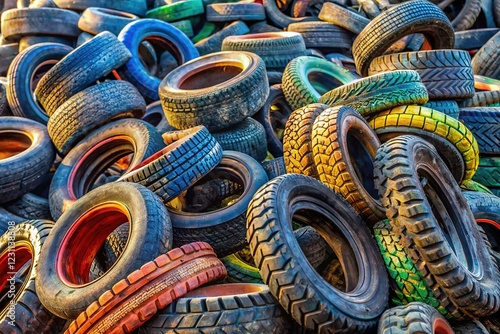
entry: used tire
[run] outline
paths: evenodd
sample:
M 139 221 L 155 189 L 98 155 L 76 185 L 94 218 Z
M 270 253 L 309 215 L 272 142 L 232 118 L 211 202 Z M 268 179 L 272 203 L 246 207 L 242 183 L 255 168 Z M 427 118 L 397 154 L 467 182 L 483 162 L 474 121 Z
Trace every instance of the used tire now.
M 221 30 L 195 43 L 195 47 L 199 52 L 199 54 L 203 56 L 212 53 L 221 51 L 223 41 L 226 37 L 247 34 L 249 30 L 248 26 L 242 21 L 235 21 L 225 27 Z
M 460 108 L 481 107 L 500 107 L 500 91 L 492 90 L 494 91 L 482 91 L 476 92 L 472 98 L 461 101 L 459 103 Z
M 335 49 L 350 50 L 352 43 L 353 37 L 351 33 L 343 28 L 327 22 L 318 21 L 316 22 L 302 22 L 290 24 L 287 28 L 288 31 L 300 33 L 302 35 L 305 44 L 308 49 L 313 48 L 323 48 L 327 50 Z
M 488 28 L 484 29 L 474 29 L 456 32 L 455 33 L 455 42 L 454 47 L 455 49 L 470 50 L 479 49 L 492 37 L 500 30 L 499 28 Z
M 436 110 L 453 118 L 458 119 L 459 117 L 460 110 L 459 109 L 458 103 L 454 100 L 433 100 L 435 101 L 430 101 L 422 106 L 424 107 Z
M 83 11 L 89 7 L 94 7 L 107 8 L 130 13 L 143 17 L 146 12 L 147 8 L 146 4 L 146 0 L 80 0 L 76 1 L 72 0 L 54 0 L 55 4 L 60 8 L 65 8 L 79 11 Z
M 125 12 L 105 8 L 91 7 L 84 10 L 79 19 L 78 24 L 78 28 L 85 32 L 96 35 L 104 31 L 108 31 L 118 36 L 121 30 L 129 23 L 140 18 L 136 15 Z
M 459 119 L 472 133 L 477 140 L 480 155 L 481 154 L 493 154 L 495 155 L 500 154 L 500 128 L 499 124 L 500 120 L 500 107 L 477 107 L 473 108 L 464 108 L 460 109 L 460 114 Z
M 272 22 L 273 22 L 276 27 L 281 28 L 286 28 L 289 24 L 298 22 L 307 21 L 312 21 L 317 19 L 310 17 L 294 18 L 287 15 L 280 11 L 277 4 L 278 0 L 263 0 L 262 2 L 264 7 L 266 16 Z
M 212 22 L 230 22 L 238 20 L 247 21 L 258 21 L 266 19 L 264 8 L 261 3 L 247 3 L 241 2 L 239 3 L 219 3 L 211 4 L 206 6 L 206 17 L 207 21 Z
M 0 45 L 0 75 L 6 75 L 11 64 L 18 54 L 19 47 L 18 43 L 9 43 L 11 44 Z
M 339 4 L 334 2 L 325 2 L 322 7 L 320 12 L 318 16 L 319 19 L 325 21 L 343 28 L 355 34 L 360 34 L 363 29 L 370 23 L 369 19 L 360 15 L 354 11 Z
M 172 244 L 172 232 L 168 212 L 159 198 L 143 186 L 130 183 L 115 183 L 96 188 L 73 204 L 73 206 L 60 217 L 57 224 L 43 246 L 36 281 L 40 300 L 52 313 L 67 319 L 74 319 L 110 287 L 117 283 L 145 263 L 168 251 Z M 119 226 L 128 222 L 129 226 L 129 235 L 127 245 L 113 267 L 97 280 L 90 281 L 89 276 L 90 268 L 95 255 L 110 233 Z
M 475 55 L 472 60 L 472 67 L 475 74 L 484 76 L 495 79 L 500 79 L 500 56 L 497 51 L 500 47 L 500 32 L 498 32 L 483 45 Z
M 205 9 L 202 0 L 183 0 L 169 3 L 165 2 L 160 6 L 152 9 L 147 12 L 146 15 L 147 18 L 152 18 L 161 20 L 167 22 L 177 21 L 204 13 Z
M 473 180 L 482 184 L 491 189 L 495 194 L 496 190 L 500 188 L 500 157 L 494 156 L 485 156 L 480 158 L 479 165 L 477 171 L 474 175 Z
M 264 104 L 269 94 L 269 87 L 264 63 L 257 55 L 247 52 L 226 51 L 203 56 L 193 60 L 175 69 L 164 78 L 159 88 L 163 109 L 169 123 L 176 128 L 185 129 L 199 125 L 203 125 L 210 131 L 216 131 L 235 124 L 256 113 Z M 227 97 L 231 97 L 230 102 Z

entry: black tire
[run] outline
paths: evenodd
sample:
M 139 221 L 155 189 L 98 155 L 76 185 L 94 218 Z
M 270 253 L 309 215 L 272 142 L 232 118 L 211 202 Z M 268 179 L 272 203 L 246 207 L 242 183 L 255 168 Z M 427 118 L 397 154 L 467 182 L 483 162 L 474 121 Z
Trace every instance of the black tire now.
M 126 12 L 103 8 L 90 7 L 90 8 L 85 9 L 81 15 L 78 22 L 78 28 L 85 32 L 96 35 L 104 31 L 108 31 L 118 36 L 121 30 L 129 23 L 139 19 L 138 15 L 131 14 Z
M 53 173 L 48 173 L 43 177 L 44 181 L 36 188 L 31 192 L 25 194 L 19 198 L 4 204 L 5 209 L 17 216 L 27 219 L 43 219 L 52 220 L 50 212 L 48 197 L 50 184 L 53 177 Z
M 145 159 L 164 147 L 163 139 L 154 127 L 142 121 L 134 119 L 124 119 L 113 122 L 95 130 L 89 134 L 68 153 L 55 172 L 49 191 L 49 202 L 52 217 L 57 220 L 76 200 L 90 191 L 98 178 L 102 174 L 118 159 L 133 153 L 133 157 L 129 165 L 129 170 L 135 167 Z
M 6 75 L 10 66 L 10 65 L 18 54 L 19 46 L 17 43 L 12 43 L 10 44 L 0 45 L 0 75 Z
M 80 140 L 84 139 L 87 134 L 97 128 L 113 120 L 124 118 L 140 118 L 145 114 L 146 104 L 143 98 L 131 83 L 119 80 L 105 82 L 92 86 L 74 95 L 58 107 L 51 116 L 47 124 L 47 130 L 60 156 L 64 157 Z
M 459 12 L 453 18 L 451 22 L 455 31 L 463 31 L 473 27 L 482 10 L 482 1 L 478 0 L 466 0 L 465 3 L 455 12 Z M 446 8 L 443 8 L 439 2 L 438 5 L 446 14 Z M 447 1 L 443 1 L 444 3 L 448 3 Z
M 359 79 L 334 89 L 321 96 L 318 103 L 323 103 L 332 107 L 335 106 L 343 105 L 352 107 L 364 117 L 366 117 L 378 112 L 402 105 L 424 104 L 428 102 L 428 96 L 427 91 L 417 72 L 412 70 L 396 70 L 398 71 L 386 72 L 377 74 L 361 79 Z
M 326 249 L 327 243 L 323 238 L 313 227 L 309 226 L 305 226 L 294 230 L 294 235 L 296 239 L 298 244 L 308 261 L 315 270 L 322 264 L 326 257 Z
M 221 30 L 197 42 L 195 46 L 201 56 L 206 55 L 212 53 L 221 51 L 222 45 L 224 39 L 230 36 L 234 36 L 247 34 L 250 31 L 247 25 L 242 21 L 235 21 L 225 27 Z
M 493 0 L 493 5 L 492 3 L 493 9 L 494 20 L 497 25 L 497 27 L 500 27 L 500 1 L 498 0 Z
M 430 101 L 422 106 L 424 107 L 436 110 L 442 112 L 442 113 L 454 118 L 457 119 L 459 118 L 459 114 L 460 112 L 458 104 L 455 100 L 433 100 L 435 101 Z
M 231 126 L 256 113 L 264 104 L 269 94 L 269 87 L 264 63 L 257 55 L 247 52 L 225 51 L 200 57 L 180 66 L 168 74 L 163 80 L 159 88 L 163 109 L 169 123 L 176 128 L 185 129 L 199 125 L 204 125 L 210 131 L 216 131 Z M 218 71 L 223 63 L 224 71 Z
M 441 303 L 453 317 L 462 318 L 461 312 L 475 316 L 485 316 L 495 313 L 500 306 L 499 271 L 470 211 L 458 185 L 449 172 L 445 164 L 431 144 L 416 136 L 399 136 L 383 144 L 377 153 L 375 164 L 375 183 L 381 197 L 381 201 L 387 210 L 387 215 L 396 234 L 400 236 L 402 243 L 417 267 L 425 278 L 429 286 Z M 445 304 L 448 298 L 453 304 Z
M 33 190 L 43 182 L 43 176 L 49 171 L 55 158 L 55 152 L 47 132 L 45 126 L 39 123 L 28 119 L 16 117 L 2 117 L 0 124 L 0 145 L 1 149 L 0 162 L 0 203 L 5 203 L 21 196 L 24 194 Z
M 494 36 L 489 39 L 474 56 L 472 60 L 472 66 L 474 74 L 496 79 L 500 79 L 500 56 L 498 52 L 497 52 L 500 47 L 500 32 L 497 32 Z
M 56 43 L 43 43 L 29 48 L 22 52 L 15 58 L 10 67 L 7 75 L 9 82 L 7 92 L 7 97 L 12 113 L 17 116 L 29 118 L 44 124 L 47 124 L 49 117 L 37 101 L 33 93 L 36 83 L 33 79 L 38 76 L 43 75 L 47 70 L 73 50 L 71 47 Z
M 475 94 L 474 83 L 474 74 L 472 70 L 470 57 L 467 51 L 459 50 L 431 50 L 429 51 L 422 51 L 385 55 L 375 58 L 371 63 L 368 70 L 368 74 L 371 75 L 394 70 L 414 70 L 419 74 L 422 82 L 426 87 L 430 100 L 471 98 Z
M 314 21 L 318 19 L 316 18 L 309 17 L 295 18 L 291 17 L 281 12 L 277 5 L 277 0 L 263 0 L 263 4 L 267 18 L 272 22 L 273 22 L 276 27 L 281 28 L 286 28 L 289 24 L 294 23 L 305 21 Z
M 290 315 L 307 330 L 326 331 L 344 330 L 359 333 L 365 332 L 377 325 L 378 318 L 386 307 L 388 298 L 388 279 L 384 269 L 382 259 L 373 238 L 361 219 L 350 207 L 345 200 L 318 181 L 306 176 L 290 174 L 279 177 L 269 182 L 257 192 L 248 208 L 247 229 L 247 239 L 250 245 L 250 250 L 264 282 L 269 285 L 271 292 Z M 306 225 L 314 227 L 340 259 L 348 282 L 346 290 L 348 294 L 333 287 L 320 276 L 308 262 L 293 236 L 292 227 L 292 219 L 293 215 Z
M 230 284 L 217 284 L 205 287 L 199 288 L 176 300 L 165 308 L 160 310 L 152 319 L 139 328 L 139 333 L 146 334 L 157 334 L 170 332 L 179 334 L 200 333 L 263 333 L 287 334 L 293 332 L 293 322 L 274 299 L 266 285 L 253 283 L 234 283 Z
M 218 3 L 216 4 L 211 4 L 206 6 L 206 17 L 207 21 L 212 22 L 230 22 L 239 20 L 246 21 L 260 21 L 266 19 L 264 8 L 261 3 Z
M 421 302 L 413 302 L 404 306 L 399 306 L 388 309 L 382 316 L 380 320 L 377 333 L 384 334 L 392 333 L 393 334 L 418 334 L 431 333 L 454 334 L 452 328 L 446 319 L 435 309 L 431 306 Z
M 130 23 L 121 30 L 118 38 L 132 54 L 132 58 L 122 67 L 117 70 L 122 78 L 132 83 L 144 97 L 148 103 L 159 100 L 158 90 L 161 79 L 150 74 L 140 61 L 139 46 L 144 41 L 149 42 L 155 49 L 158 54 L 168 52 L 176 59 L 178 66 L 200 55 L 189 38 L 178 29 L 171 25 L 165 22 L 153 19 L 142 19 Z
M 282 89 L 282 85 L 272 85 L 270 88 L 270 93 L 264 105 L 253 117 L 264 126 L 267 140 L 267 148 L 275 158 L 283 155 L 283 135 L 286 123 L 292 111 L 292 109 L 287 102 Z
M 0 237 L 0 253 L 4 254 L 2 270 L 2 280 L 0 284 L 4 287 L 3 302 L 4 307 L 0 312 L 0 332 L 5 333 L 17 334 L 28 333 L 38 333 L 43 334 L 60 333 L 65 321 L 57 317 L 47 310 L 40 301 L 37 295 L 40 283 L 35 283 L 40 261 L 42 247 L 54 225 L 50 222 L 31 220 L 16 226 L 10 225 L 9 232 Z M 7 266 L 7 257 L 12 258 L 10 254 L 15 254 L 15 263 Z M 15 296 L 10 296 L 11 288 L 15 288 Z M 6 280 L 14 278 L 10 281 Z
M 242 185 L 242 193 L 234 203 L 226 207 L 219 208 L 213 211 L 194 213 L 180 211 L 169 207 L 169 211 L 174 229 L 174 242 L 176 246 L 195 241 L 201 241 L 208 242 L 214 249 L 218 257 L 223 257 L 240 250 L 246 246 L 245 233 L 246 210 L 250 201 L 258 189 L 268 181 L 267 175 L 259 163 L 252 158 L 242 153 L 231 151 L 225 151 L 222 160 L 214 170 L 198 182 L 202 183 L 214 178 L 228 179 Z
M 383 12 L 369 23 L 353 42 L 352 51 L 358 73 L 367 77 L 369 67 L 374 58 L 381 56 L 386 49 L 395 42 L 409 34 L 420 33 L 424 35 L 433 49 L 449 49 L 453 48 L 454 42 L 454 31 L 450 22 L 443 12 L 435 5 L 427 1 L 418 0 L 405 2 L 394 6 Z
M 271 180 L 281 175 L 287 174 L 286 173 L 286 168 L 285 164 L 284 159 L 283 157 L 279 157 L 268 161 L 265 161 L 261 164 L 264 169 L 265 170 L 269 180 Z
M 492 37 L 498 32 L 500 31 L 500 28 L 486 28 L 484 29 L 474 29 L 462 31 L 455 32 L 455 39 L 454 48 L 464 50 L 472 50 L 479 49 Z
M 213 136 L 221 146 L 223 150 L 229 150 L 241 152 L 246 154 L 258 161 L 261 162 L 265 159 L 267 154 L 266 133 L 264 126 L 254 119 L 252 118 L 246 118 L 238 124 L 219 132 L 212 132 Z
M 109 32 L 103 32 L 71 52 L 49 70 L 40 80 L 35 90 L 36 97 L 50 117 L 60 105 L 77 93 L 83 90 L 125 63 L 132 56 L 127 49 L 114 35 Z
M 477 140 L 480 154 L 500 154 L 500 107 L 477 107 L 473 108 L 464 108 L 460 109 L 460 114 L 459 119 L 473 134 Z
M 475 93 L 475 94 L 472 98 L 461 101 L 458 104 L 460 108 L 481 107 L 500 107 L 500 91 L 480 91 Z
M 55 4 L 60 8 L 65 8 L 78 11 L 83 11 L 89 7 L 94 7 L 107 8 L 130 13 L 143 17 L 145 15 L 147 8 L 146 0 L 80 0 L 76 1 L 72 0 L 54 0 Z
M 71 11 L 57 8 L 23 8 L 21 9 L 12 9 L 2 13 L 1 28 L 3 38 L 7 40 L 18 41 L 22 36 L 41 35 L 60 35 L 64 36 L 77 37 L 80 33 L 78 26 L 79 15 Z
M 351 33 L 345 29 L 327 22 L 317 21 L 319 22 L 302 22 L 290 24 L 287 29 L 288 31 L 300 33 L 303 38 L 307 48 L 322 48 L 328 50 L 336 49 L 345 50 L 350 50 L 352 43 L 353 37 Z
M 490 332 L 486 329 L 482 323 L 477 320 L 470 320 L 470 321 L 459 323 L 453 324 L 452 328 L 455 334 L 490 334 Z
M 266 65 L 266 69 L 283 70 L 292 59 L 301 56 L 305 56 L 306 52 L 306 46 L 300 33 L 289 32 L 273 32 L 254 34 L 239 36 L 230 36 L 225 38 L 222 44 L 221 51 L 243 51 L 252 52 L 260 56 Z
M 143 186 L 130 183 L 117 183 L 102 186 L 90 192 L 79 200 L 58 219 L 58 223 L 53 229 L 42 248 L 36 281 L 40 300 L 52 313 L 67 319 L 74 319 L 110 287 L 147 262 L 152 260 L 171 249 L 172 241 L 172 232 L 168 212 L 159 198 Z M 110 233 L 117 227 L 125 222 L 129 223 L 130 230 L 127 245 L 122 254 L 113 267 L 97 280 L 90 281 L 88 276 L 93 258 Z M 78 247 L 74 241 L 89 240 L 83 247 Z M 103 224 L 102 215 L 107 215 L 107 224 Z M 61 261 L 67 263 L 61 267 Z
M 272 25 L 270 25 L 265 21 L 261 21 L 251 25 L 249 28 L 250 30 L 249 32 L 252 34 L 262 33 L 275 32 L 282 32 L 282 30 Z
M 197 181 L 210 172 L 221 160 L 223 155 L 221 146 L 217 143 L 214 137 L 202 125 L 193 129 L 191 133 L 183 137 L 152 155 L 138 165 L 131 169 L 119 179 L 119 181 L 130 182 L 134 182 L 147 187 L 152 191 L 166 203 L 186 190 Z
M 5 85 L 0 83 L 0 116 L 7 116 L 11 115 L 10 107 L 9 106 L 6 95 L 7 95 L 6 91 L 6 87 L 8 87 L 8 85 L 6 83 Z
M 343 28 L 355 34 L 360 34 L 363 29 L 370 23 L 369 19 L 360 15 L 353 10 L 338 3 L 332 2 L 325 2 L 322 7 L 320 12 L 318 16 L 320 20 L 325 21 Z

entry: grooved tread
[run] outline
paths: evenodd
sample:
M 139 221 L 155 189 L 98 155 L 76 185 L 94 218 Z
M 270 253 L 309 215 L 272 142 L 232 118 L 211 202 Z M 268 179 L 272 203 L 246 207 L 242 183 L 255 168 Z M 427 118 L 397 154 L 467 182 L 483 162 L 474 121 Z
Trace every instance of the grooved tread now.
M 500 154 L 500 107 L 477 107 L 473 108 L 464 108 L 460 109 L 460 114 L 459 119 L 473 134 L 477 141 L 480 154 Z

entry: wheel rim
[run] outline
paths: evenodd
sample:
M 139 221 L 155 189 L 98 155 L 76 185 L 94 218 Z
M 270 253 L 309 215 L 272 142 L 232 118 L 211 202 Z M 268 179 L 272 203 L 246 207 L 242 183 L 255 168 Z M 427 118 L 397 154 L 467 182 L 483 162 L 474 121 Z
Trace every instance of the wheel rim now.
M 34 140 L 29 133 L 24 132 L 15 130 L 4 130 L 0 132 L 0 160 L 6 160 L 15 158 L 16 156 L 29 149 L 32 145 Z

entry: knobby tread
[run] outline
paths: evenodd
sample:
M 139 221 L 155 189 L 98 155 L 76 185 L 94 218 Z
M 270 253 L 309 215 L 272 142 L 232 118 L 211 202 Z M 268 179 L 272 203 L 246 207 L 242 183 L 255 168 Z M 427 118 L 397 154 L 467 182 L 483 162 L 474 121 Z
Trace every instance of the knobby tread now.
M 473 134 L 477 141 L 480 154 L 500 154 L 500 107 L 474 107 L 470 108 L 464 108 L 460 109 L 460 114 L 459 119 Z
M 484 76 L 495 79 L 500 79 L 500 55 L 498 51 L 500 48 L 500 32 L 494 35 L 490 40 L 483 45 L 475 55 L 472 60 L 472 67 L 475 74 Z

